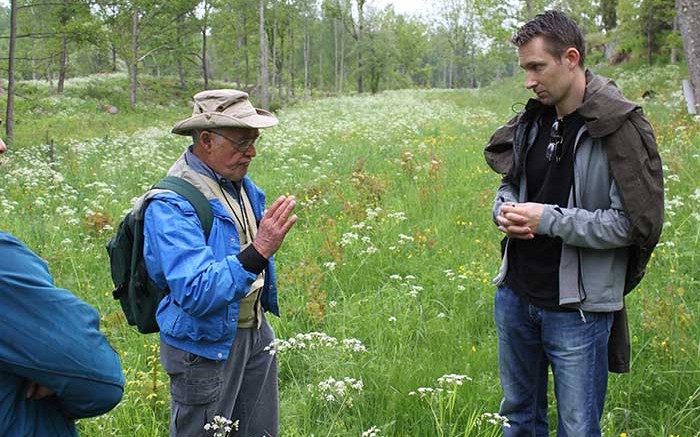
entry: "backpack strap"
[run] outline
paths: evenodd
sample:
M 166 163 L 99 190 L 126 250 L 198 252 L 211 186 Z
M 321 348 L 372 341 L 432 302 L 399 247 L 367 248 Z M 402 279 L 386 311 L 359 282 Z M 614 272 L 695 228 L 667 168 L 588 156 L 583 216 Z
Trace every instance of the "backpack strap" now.
M 152 188 L 161 189 L 172 191 L 184 197 L 195 209 L 203 228 L 207 241 L 213 224 L 213 214 L 210 203 L 204 195 L 193 185 L 187 181 L 181 178 L 173 176 L 167 176 L 159 182 L 155 184 Z

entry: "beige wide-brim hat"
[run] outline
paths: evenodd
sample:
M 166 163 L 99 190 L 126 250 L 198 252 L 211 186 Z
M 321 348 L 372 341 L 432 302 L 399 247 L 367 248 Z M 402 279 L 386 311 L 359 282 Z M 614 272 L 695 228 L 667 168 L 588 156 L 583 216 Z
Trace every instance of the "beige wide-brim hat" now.
M 223 128 L 255 128 L 259 129 L 272 127 L 278 124 L 278 119 L 268 111 L 254 108 L 250 102 L 248 94 L 242 91 L 230 89 L 221 89 L 217 90 L 209 90 L 198 93 L 193 97 L 194 105 L 192 116 L 177 123 L 172 129 L 172 133 L 183 135 L 190 135 L 193 131 Z

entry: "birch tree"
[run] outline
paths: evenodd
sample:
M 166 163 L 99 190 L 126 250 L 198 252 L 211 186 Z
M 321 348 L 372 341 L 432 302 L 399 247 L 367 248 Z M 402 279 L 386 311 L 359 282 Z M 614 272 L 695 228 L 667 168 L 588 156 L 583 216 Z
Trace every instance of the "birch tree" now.
M 364 92 L 363 77 L 364 71 L 363 54 L 364 30 L 365 22 L 364 9 L 367 0 L 336 0 L 335 4 L 335 8 L 347 31 L 356 42 L 357 62 L 357 89 L 358 93 Z
M 694 89 L 694 93 L 696 108 L 700 100 L 700 3 L 696 0 L 676 0 L 676 7 L 678 16 L 678 20 L 681 33 L 689 71 L 690 79 Z
M 11 0 L 10 5 L 10 33 L 8 61 L 8 77 L 7 100 L 6 114 L 5 123 L 6 123 L 5 130 L 7 143 L 11 146 L 13 144 L 14 128 L 14 108 L 15 86 L 15 60 L 16 40 L 17 18 L 17 0 Z
M 269 60 L 267 36 L 265 26 L 265 0 L 259 0 L 259 33 L 260 55 L 260 66 L 258 86 L 259 93 L 260 105 L 263 109 L 269 109 L 270 104 L 269 83 Z

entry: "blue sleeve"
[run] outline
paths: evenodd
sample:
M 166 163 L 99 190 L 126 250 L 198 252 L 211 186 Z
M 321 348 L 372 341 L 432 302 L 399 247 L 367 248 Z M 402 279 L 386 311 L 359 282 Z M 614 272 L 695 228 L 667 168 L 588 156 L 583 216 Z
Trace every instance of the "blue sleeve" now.
M 3 310 L 3 315 L 0 319 L 0 370 L 46 387 L 55 393 L 55 403 L 69 419 L 94 416 L 110 410 L 121 400 L 124 381 L 119 357 L 99 330 L 99 316 L 96 310 L 66 290 L 55 287 L 46 263 L 14 237 L 0 232 L 0 252 L 4 261 L 0 264 L 0 306 Z
M 210 236 L 210 241 L 221 239 L 227 240 L 216 244 L 230 245 L 232 253 L 217 259 L 211 247 L 206 243 L 203 231 L 195 212 L 187 201 L 175 195 L 158 195 L 148 206 L 145 213 L 144 236 L 144 258 L 149 275 L 160 287 L 167 285 L 170 290 L 170 297 L 188 314 L 197 317 L 216 311 L 245 296 L 256 277 L 253 273 L 246 270 L 237 257 L 238 247 L 231 242 L 232 235 L 226 235 L 221 228 L 221 221 L 215 219 Z

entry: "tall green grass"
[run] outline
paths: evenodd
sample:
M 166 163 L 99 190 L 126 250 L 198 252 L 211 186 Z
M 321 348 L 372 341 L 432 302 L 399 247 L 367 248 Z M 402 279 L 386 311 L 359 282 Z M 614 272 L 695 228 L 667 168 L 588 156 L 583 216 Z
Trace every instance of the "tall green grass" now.
M 280 368 L 281 428 L 283 436 L 479 436 L 498 435 L 498 427 L 486 413 L 497 412 L 500 399 L 492 307 L 494 289 L 491 282 L 499 263 L 499 234 L 490 220 L 490 205 L 499 179 L 484 163 L 482 149 L 490 134 L 529 98 L 519 77 L 479 90 L 393 91 L 374 96 L 342 97 L 304 102 L 279 111 L 280 126 L 264 132 L 249 175 L 273 198 L 281 194 L 297 195 L 299 220 L 277 257 L 282 318 L 271 320 L 280 341 L 276 344 Z M 113 412 L 79 423 L 83 436 L 167 436 L 169 395 L 166 376 L 159 364 L 157 336 L 142 336 L 126 325 L 112 294 L 104 245 L 133 199 L 160 178 L 189 142 L 168 132 L 171 125 L 191 112 L 183 95 L 145 103 L 137 110 L 108 115 L 89 109 L 105 97 L 97 90 L 85 91 L 85 84 L 74 84 L 56 106 L 78 98 L 85 107 L 70 115 L 36 115 L 47 104 L 38 90 L 32 108 L 20 117 L 43 128 L 61 125 L 61 137 L 52 150 L 26 130 L 11 156 L 3 158 L 0 194 L 2 228 L 22 238 L 50 263 L 58 284 L 70 289 L 101 310 L 104 330 L 122 358 L 127 378 L 125 399 Z M 667 214 L 664 235 L 641 285 L 628 299 L 633 346 L 632 374 L 611 376 L 603 424 L 606 436 L 700 436 L 700 330 L 697 320 L 700 300 L 693 293 L 698 287 L 699 213 L 700 121 L 683 113 L 677 66 L 636 71 L 608 70 L 629 97 L 640 101 L 655 126 L 666 173 Z M 647 102 L 640 99 L 646 89 L 654 89 L 656 96 Z M 556 421 L 554 397 L 550 394 L 550 422 Z

